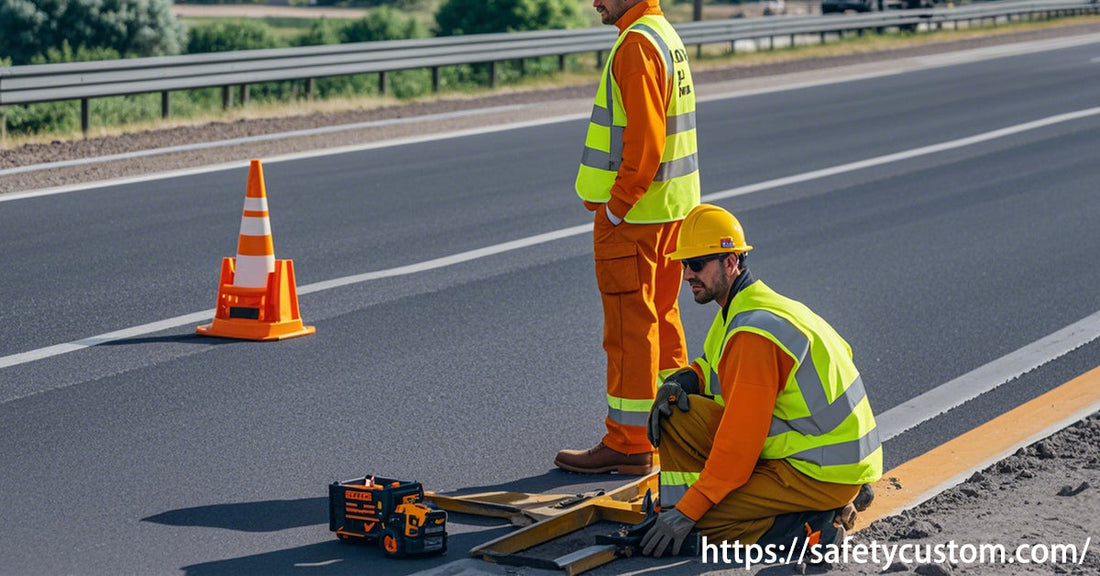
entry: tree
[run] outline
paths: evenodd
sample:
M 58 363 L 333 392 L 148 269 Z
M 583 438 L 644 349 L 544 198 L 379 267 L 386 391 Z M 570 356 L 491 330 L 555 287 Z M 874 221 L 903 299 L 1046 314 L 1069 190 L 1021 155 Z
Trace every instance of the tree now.
M 439 36 L 505 32 L 583 27 L 587 24 L 578 9 L 579 3 L 574 0 L 447 0 L 436 13 L 436 22 Z
M 183 46 L 184 34 L 182 26 L 171 10 L 171 0 L 0 0 L 0 56 L 10 58 L 15 65 L 25 64 L 51 49 L 60 50 L 67 41 L 72 51 L 104 49 L 111 49 L 126 57 L 139 57 L 178 54 Z

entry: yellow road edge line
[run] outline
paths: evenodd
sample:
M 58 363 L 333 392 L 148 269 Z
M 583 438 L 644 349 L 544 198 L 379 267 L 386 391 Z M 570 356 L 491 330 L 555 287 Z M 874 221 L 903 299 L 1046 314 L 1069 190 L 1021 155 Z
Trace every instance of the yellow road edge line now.
M 1100 410 L 1100 367 L 1097 367 L 1034 399 L 978 427 L 884 473 L 882 479 L 874 484 L 875 500 L 869 508 L 859 514 L 854 532 L 875 521 L 914 507 L 969 478 L 973 473 L 983 469 L 1023 447 L 1049 436 Z

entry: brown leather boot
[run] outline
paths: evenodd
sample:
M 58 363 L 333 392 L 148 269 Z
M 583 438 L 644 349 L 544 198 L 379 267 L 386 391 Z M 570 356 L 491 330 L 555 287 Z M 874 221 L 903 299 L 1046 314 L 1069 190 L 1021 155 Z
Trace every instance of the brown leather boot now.
M 562 450 L 557 453 L 554 464 L 564 470 L 577 473 L 591 474 L 606 473 L 612 472 L 627 475 L 646 475 L 654 471 L 653 458 L 652 452 L 648 452 L 629 455 L 616 451 L 601 443 L 587 450 Z

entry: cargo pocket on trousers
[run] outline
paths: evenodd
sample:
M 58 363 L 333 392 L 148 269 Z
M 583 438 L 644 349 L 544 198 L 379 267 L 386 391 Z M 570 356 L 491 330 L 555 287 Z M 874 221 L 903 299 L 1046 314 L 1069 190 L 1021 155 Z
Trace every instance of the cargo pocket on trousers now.
M 595 267 L 597 283 L 601 293 L 610 294 L 616 294 L 636 291 L 640 289 L 640 280 L 637 261 L 637 246 L 632 243 L 621 243 L 613 243 L 599 244 L 594 247 Z

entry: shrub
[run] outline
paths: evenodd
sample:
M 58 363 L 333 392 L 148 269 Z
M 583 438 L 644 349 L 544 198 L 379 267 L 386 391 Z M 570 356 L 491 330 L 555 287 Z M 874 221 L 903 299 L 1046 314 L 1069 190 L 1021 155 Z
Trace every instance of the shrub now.
M 447 0 L 436 13 L 437 33 L 442 36 L 468 34 L 524 31 L 532 30 L 572 28 L 586 26 L 586 21 L 578 10 L 579 3 L 574 0 Z
M 340 42 L 338 26 L 329 20 L 324 18 L 320 18 L 312 21 L 308 30 L 292 41 L 295 46 L 306 46 L 336 44 Z
M 279 47 L 279 42 L 272 33 L 270 27 L 262 22 L 251 20 L 230 20 L 207 26 L 197 27 L 188 31 L 187 53 L 199 53 L 272 48 Z
M 427 31 L 415 18 L 405 16 L 398 10 L 388 7 L 383 7 L 372 11 L 365 17 L 351 22 L 340 31 L 340 41 L 347 43 L 421 38 L 427 36 Z

